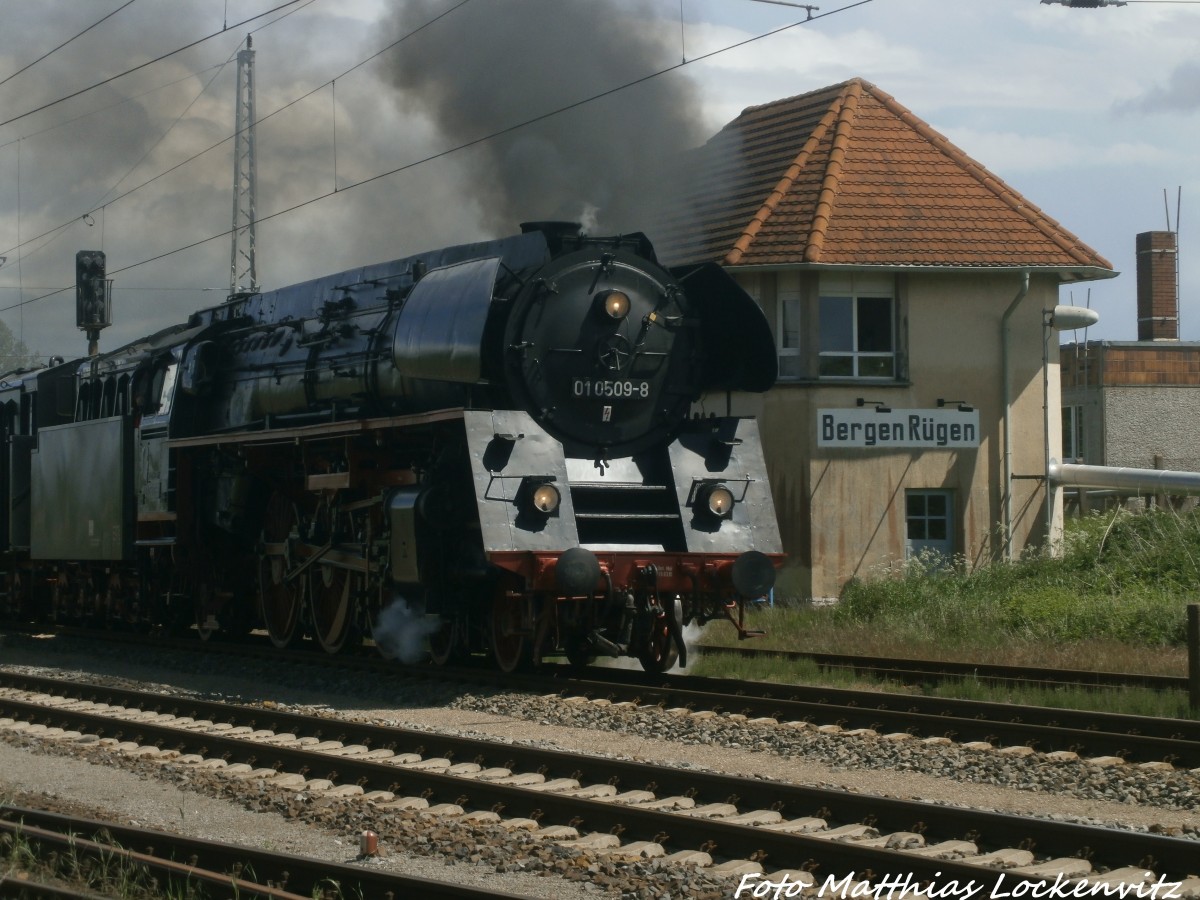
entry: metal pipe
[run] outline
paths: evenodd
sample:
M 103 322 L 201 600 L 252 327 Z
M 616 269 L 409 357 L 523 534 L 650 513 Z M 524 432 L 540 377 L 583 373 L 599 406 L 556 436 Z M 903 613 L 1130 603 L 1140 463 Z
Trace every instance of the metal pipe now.
M 1004 556 L 1008 561 L 1013 558 L 1012 538 L 1013 518 L 1012 485 L 1012 449 L 1013 445 L 1011 423 L 1010 333 L 1009 326 L 1011 316 L 1028 293 L 1030 284 L 1030 274 L 1028 269 L 1022 271 L 1022 281 L 1017 293 L 1002 316 L 1001 325 L 1002 363 L 1002 394 L 1004 425 L 1004 438 L 1002 456 L 1002 486 L 1004 545 Z
M 1200 473 L 1179 471 L 1062 463 L 1057 460 L 1051 460 L 1048 469 L 1049 481 L 1059 486 L 1082 488 L 1095 488 L 1132 491 L 1142 493 L 1200 494 Z
M 1051 458 L 1049 431 L 1050 425 L 1049 390 L 1049 349 L 1052 332 L 1053 311 L 1043 310 L 1043 337 L 1042 376 L 1043 408 L 1043 464 L 1048 474 Z M 1046 552 L 1050 553 L 1054 551 L 1052 540 L 1053 532 L 1054 486 L 1047 475 L 1045 483 L 1045 526 L 1046 530 L 1045 543 Z
M 1042 366 L 1043 388 L 1043 412 L 1044 464 L 1047 474 L 1045 485 L 1046 523 L 1046 548 L 1056 556 L 1060 548 L 1054 538 L 1054 514 L 1057 496 L 1054 484 L 1049 476 L 1051 457 L 1049 430 L 1050 426 L 1049 383 L 1050 343 L 1054 331 L 1086 327 L 1097 322 L 1099 317 L 1097 311 L 1074 306 L 1056 305 L 1052 310 L 1043 310 L 1043 353 Z M 1061 391 L 1057 404 L 1061 410 Z M 1055 340 L 1056 353 L 1061 353 Z

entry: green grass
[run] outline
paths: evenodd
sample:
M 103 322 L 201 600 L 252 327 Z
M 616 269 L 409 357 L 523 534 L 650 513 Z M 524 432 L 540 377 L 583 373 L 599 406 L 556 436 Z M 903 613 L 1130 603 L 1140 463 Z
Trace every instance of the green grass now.
M 197 885 L 165 885 L 149 874 L 143 866 L 127 859 L 114 849 L 95 857 L 73 848 L 66 852 L 53 852 L 43 855 L 19 830 L 14 833 L 0 835 L 0 881 L 17 888 L 28 882 L 43 883 L 62 889 L 79 892 L 81 896 L 94 896 L 126 900 L 202 900 L 207 896 Z
M 1154 511 L 1138 514 L 1115 512 L 1069 520 L 1061 558 L 1033 555 L 1013 563 L 997 563 L 971 572 L 933 567 L 928 560 L 909 561 L 899 572 L 849 582 L 836 606 L 818 608 L 788 603 L 752 613 L 751 626 L 769 632 L 750 646 L 821 652 L 1172 675 L 1187 674 L 1186 606 L 1200 600 L 1200 514 Z M 1188 716 L 1187 696 L 1136 689 L 1109 690 L 1041 689 L 1018 692 L 973 682 L 930 689 L 940 695 L 1152 715 Z M 708 656 L 695 663 L 695 674 L 777 680 L 861 685 L 861 680 L 818 672 L 815 666 Z M 701 645 L 736 645 L 733 630 L 715 625 L 707 628 Z M 867 682 L 889 690 L 903 687 Z

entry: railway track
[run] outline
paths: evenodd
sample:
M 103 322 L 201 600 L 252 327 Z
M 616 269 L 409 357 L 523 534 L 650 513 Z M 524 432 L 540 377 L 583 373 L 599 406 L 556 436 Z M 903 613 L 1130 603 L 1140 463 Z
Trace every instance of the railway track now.
M 1187 690 L 1187 677 L 1133 673 L 1093 671 L 885 657 L 875 657 L 746 647 L 704 646 L 697 651 L 704 656 L 735 656 L 746 659 L 775 658 L 792 662 L 811 662 L 823 671 L 835 671 L 870 676 L 906 684 L 933 684 L 947 681 L 968 679 L 1017 686 L 1033 686 L 1105 688 L 1139 687 L 1162 691 Z
M 131 825 L 80 818 L 59 813 L 0 804 L 0 834 L 33 849 L 41 860 L 54 856 L 75 871 L 120 870 L 120 879 L 162 892 L 194 890 L 198 884 L 204 897 L 259 897 L 274 900 L 298 900 L 302 898 L 388 898 L 409 896 L 442 900 L 519 900 L 518 895 L 405 875 L 372 871 L 366 868 L 271 852 L 260 848 L 197 839 Z M 39 883 L 29 896 L 40 896 L 54 888 Z M 7 894 L 0 878 L 0 897 Z M 15 887 L 29 887 L 28 881 Z M 74 891 L 63 896 L 79 896 Z
M 746 659 L 775 658 L 795 663 L 812 662 L 822 671 L 845 672 L 908 684 L 931 684 L 956 680 L 974 680 L 1010 686 L 1031 686 L 1105 688 L 1140 687 L 1158 691 L 1188 690 L 1188 677 L 1129 672 L 1116 672 L 889 657 L 878 657 L 740 646 L 701 646 L 690 651 L 701 656 L 734 656 Z M 206 643 L 185 638 L 165 641 L 155 637 L 154 643 L 189 649 L 203 648 L 214 653 L 240 654 L 247 651 L 277 658 L 281 652 L 264 639 L 256 641 L 252 634 L 235 643 L 218 642 Z M 71 626 L 54 626 L 48 630 L 62 635 L 94 637 L 98 634 L 110 640 L 141 641 L 141 636 L 126 632 L 98 631 Z M 364 647 L 363 653 L 327 656 L 331 664 L 355 666 L 354 660 L 379 662 L 370 647 Z M 321 654 L 319 647 L 292 651 L 291 659 L 310 659 L 314 653 Z M 6 630 L 28 633 L 47 630 L 26 626 L 6 624 Z M 564 668 L 551 664 L 550 668 L 558 671 Z
M 844 689 L 716 679 L 682 675 L 652 676 L 635 671 L 598 669 L 579 679 L 559 670 L 569 690 L 587 697 L 604 697 L 687 710 L 707 709 L 756 719 L 838 726 L 843 731 L 904 732 L 923 737 L 948 737 L 959 743 L 1004 747 L 1027 746 L 1042 752 L 1072 752 L 1085 757 L 1117 757 L 1126 761 L 1166 761 L 1185 768 L 1200 767 L 1200 721 L 1151 717 Z M 537 689 L 537 679 L 526 683 L 528 689 Z
M 350 804 L 367 804 L 373 815 L 402 810 L 405 816 L 441 817 L 525 835 L 525 840 L 550 842 L 584 856 L 633 860 L 655 859 L 662 865 L 702 864 L 714 877 L 814 881 L 819 878 L 914 879 L 925 882 L 966 879 L 989 885 L 1002 875 L 1008 888 L 1084 878 L 1131 885 L 1165 881 L 1181 883 L 1184 897 L 1200 897 L 1196 841 L 766 781 L 298 714 L 6 673 L 0 683 L 0 727 L 32 739 L 101 746 L 112 752 L 179 766 L 203 767 L 230 781 L 254 781 Z
M 551 693 L 692 712 L 709 711 L 725 715 L 734 714 L 761 722 L 803 722 L 812 726 L 851 732 L 904 733 L 927 738 L 946 738 L 978 748 L 1030 747 L 1040 752 L 1071 753 L 1108 762 L 1166 762 L 1181 768 L 1200 768 L 1200 721 L 1151 717 L 847 689 L 731 680 L 594 667 L 581 676 L 567 665 L 546 665 L 535 674 L 502 676 L 492 670 L 469 666 L 455 667 L 402 666 L 373 655 L 329 655 L 299 651 L 286 654 L 250 644 L 205 644 L 184 640 L 165 642 L 156 639 L 150 646 L 174 650 L 223 653 L 237 656 L 260 655 L 264 659 L 398 678 L 427 679 L 471 686 L 484 685 L 540 694 Z M 114 639 L 142 642 L 136 635 L 113 635 Z

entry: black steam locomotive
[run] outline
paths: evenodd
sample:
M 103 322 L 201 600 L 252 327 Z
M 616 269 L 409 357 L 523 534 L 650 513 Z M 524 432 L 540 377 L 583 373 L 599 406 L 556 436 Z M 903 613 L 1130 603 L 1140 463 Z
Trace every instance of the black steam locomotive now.
M 428 642 L 437 663 L 487 649 L 505 671 L 559 652 L 580 665 L 599 654 L 636 657 L 649 671 L 668 668 L 685 655 L 682 626 L 724 616 L 744 634 L 744 603 L 770 590 L 781 545 L 755 421 L 690 415 L 693 402 L 709 391 L 764 391 L 775 381 L 775 354 L 767 323 L 753 301 L 715 264 L 666 271 L 643 235 L 588 238 L 576 226 L 538 222 L 512 238 L 442 250 L 334 275 L 279 290 L 240 296 L 115 351 L 6 376 L 0 386 L 0 549 L 4 554 L 0 601 L 8 615 L 198 630 L 202 639 L 263 627 L 281 648 L 308 634 L 327 652 L 337 652 L 373 633 L 382 644 L 393 612 L 431 630 Z M 93 272 L 81 280 L 81 324 L 92 338 L 107 296 Z

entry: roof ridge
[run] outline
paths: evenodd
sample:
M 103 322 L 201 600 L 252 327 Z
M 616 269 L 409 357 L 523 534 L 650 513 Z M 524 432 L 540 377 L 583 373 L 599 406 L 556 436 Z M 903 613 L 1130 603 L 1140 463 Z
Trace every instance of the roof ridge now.
M 809 157 L 823 139 L 829 129 L 839 117 L 847 102 L 852 83 L 848 81 L 842 91 L 816 125 L 788 168 L 748 223 L 722 261 L 723 265 L 734 265 L 739 262 L 780 202 L 788 193 L 808 162 Z M 743 115 L 751 110 L 773 105 L 764 103 L 763 107 L 751 107 L 743 111 Z M 861 86 L 853 85 L 855 89 Z
M 1095 257 L 1081 250 L 1077 240 L 1068 240 L 1060 223 L 1048 215 L 963 151 L 888 93 L 870 82 L 858 78 L 863 87 L 886 108 L 944 153 L 994 195 L 1077 261 L 1086 265 L 1094 265 Z
M 843 102 L 839 112 L 827 163 L 804 252 L 804 261 L 809 262 L 818 262 L 825 243 L 826 231 L 829 224 L 840 185 L 845 155 L 853 128 L 863 87 L 861 79 L 848 82 L 842 96 Z
M 854 85 L 861 87 L 874 87 L 860 76 L 855 76 L 841 82 L 804 92 L 787 97 L 745 107 L 737 117 L 724 127 L 728 127 L 749 114 L 762 111 L 776 106 L 792 104 L 796 101 L 811 97 L 818 94 L 836 89 L 841 97 L 846 89 Z

